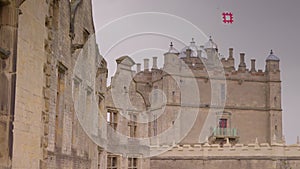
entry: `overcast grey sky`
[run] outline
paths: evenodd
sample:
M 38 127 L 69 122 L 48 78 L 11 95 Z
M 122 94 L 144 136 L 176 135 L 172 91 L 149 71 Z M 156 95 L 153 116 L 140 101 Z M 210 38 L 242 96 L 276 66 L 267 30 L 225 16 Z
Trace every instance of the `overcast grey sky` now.
M 250 59 L 254 58 L 257 59 L 257 68 L 264 70 L 265 60 L 272 48 L 276 54 L 281 60 L 280 64 L 281 68 L 283 116 L 284 133 L 286 137 L 287 143 L 291 144 L 296 142 L 297 135 L 300 135 L 300 113 L 297 106 L 300 102 L 300 94 L 299 90 L 300 82 L 299 70 L 300 58 L 299 52 L 300 44 L 300 0 L 125 0 L 93 0 L 94 10 L 94 20 L 96 27 L 96 33 L 102 27 L 112 21 L 126 15 L 142 12 L 158 12 L 167 13 L 181 17 L 189 21 L 199 28 L 207 35 L 212 35 L 214 40 L 218 45 L 220 53 L 227 57 L 228 55 L 228 48 L 233 47 L 237 64 L 239 61 L 239 52 L 246 52 L 247 67 L 250 67 Z M 115 67 L 113 60 L 116 58 L 126 54 L 131 54 L 140 48 L 145 48 L 145 46 L 150 46 L 155 49 L 151 51 L 138 51 L 137 55 L 145 57 L 151 57 L 156 54 L 162 62 L 162 49 L 167 50 L 170 39 L 154 36 L 146 35 L 142 37 L 136 37 L 134 41 L 131 39 L 120 45 L 110 52 L 110 58 L 106 58 L 111 73 Z M 225 11 L 232 12 L 234 16 L 234 24 L 226 24 L 222 23 L 221 13 Z M 192 32 L 185 29 L 184 33 L 187 37 L 180 39 L 186 43 L 193 37 L 199 42 L 202 38 Z M 102 55 L 108 49 L 103 49 L 107 40 L 101 32 L 102 37 L 97 36 Z M 135 25 L 129 25 L 125 27 L 123 26 L 105 34 L 113 37 L 116 31 L 128 29 L 133 29 Z M 175 46 L 180 50 L 183 44 L 175 40 Z M 145 20 L 145 26 L 154 21 L 149 20 Z M 147 42 L 136 44 L 136 42 L 142 42 L 146 39 Z M 137 61 L 142 58 L 133 58 Z

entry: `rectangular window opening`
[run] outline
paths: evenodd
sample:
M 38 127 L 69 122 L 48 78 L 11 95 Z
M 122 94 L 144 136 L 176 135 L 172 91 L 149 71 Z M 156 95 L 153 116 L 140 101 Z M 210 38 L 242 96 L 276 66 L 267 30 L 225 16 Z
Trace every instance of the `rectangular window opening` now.
M 107 169 L 117 169 L 118 167 L 118 158 L 115 156 L 108 155 L 107 158 Z
M 139 159 L 135 158 L 128 158 L 128 169 L 137 169 L 137 160 Z

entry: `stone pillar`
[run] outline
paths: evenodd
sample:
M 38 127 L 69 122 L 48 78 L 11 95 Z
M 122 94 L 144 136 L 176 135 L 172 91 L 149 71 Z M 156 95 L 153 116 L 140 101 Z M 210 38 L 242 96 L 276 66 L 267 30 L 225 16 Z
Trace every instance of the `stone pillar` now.
M 158 69 L 157 62 L 158 57 L 157 59 L 157 57 L 153 57 L 153 62 L 152 69 Z
M 245 57 L 245 53 L 240 53 L 240 62 L 238 70 L 241 71 L 246 71 Z
M 144 71 L 149 71 L 149 59 L 144 59 Z
M 137 72 L 138 74 L 141 70 L 141 64 L 139 63 L 135 64 L 137 65 Z
M 255 59 L 251 59 L 251 72 L 256 72 L 255 63 L 256 60 Z
M 201 50 L 197 50 L 197 57 L 202 57 L 202 51 Z
M 191 57 L 192 51 L 191 49 L 187 49 L 186 52 L 186 56 L 187 58 Z

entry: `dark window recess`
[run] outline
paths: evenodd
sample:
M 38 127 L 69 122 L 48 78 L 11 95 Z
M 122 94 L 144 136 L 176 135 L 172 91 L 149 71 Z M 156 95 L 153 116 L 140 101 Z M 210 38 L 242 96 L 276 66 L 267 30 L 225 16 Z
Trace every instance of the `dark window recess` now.
M 222 128 L 227 128 L 227 119 L 222 118 L 222 119 L 219 120 L 219 127 Z

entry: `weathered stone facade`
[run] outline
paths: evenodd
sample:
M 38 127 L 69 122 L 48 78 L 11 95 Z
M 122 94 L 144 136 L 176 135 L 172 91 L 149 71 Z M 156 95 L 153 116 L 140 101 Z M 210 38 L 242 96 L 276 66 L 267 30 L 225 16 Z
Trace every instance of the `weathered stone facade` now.
M 164 56 L 164 68 L 157 68 L 158 57 L 153 57 L 152 69 L 149 65 L 149 59 L 144 59 L 144 70 L 141 70 L 141 64 L 134 62 L 129 56 L 124 56 L 117 59 L 117 70 L 108 91 L 106 104 L 108 111 L 118 112 L 115 130 L 125 135 L 130 135 L 129 123 L 132 118 L 126 119 L 128 114 L 134 114 L 137 119 L 148 118 L 149 123 L 138 123 L 135 137 L 151 137 L 150 142 L 151 151 L 158 155 L 150 158 L 150 166 L 142 166 L 152 168 L 183 168 L 222 168 L 226 166 L 231 169 L 246 168 L 244 169 L 261 168 L 279 169 L 284 168 L 299 168 L 300 151 L 299 145 L 285 146 L 282 130 L 281 87 L 279 60 L 272 52 L 267 58 L 265 70 L 256 70 L 254 58 L 250 61 L 252 66 L 248 69 L 245 63 L 245 54 L 241 52 L 239 67 L 235 68 L 235 61 L 232 48 L 229 49 L 229 57 L 220 59 L 224 73 L 214 63 L 218 57 L 218 50 L 214 42 L 210 39 L 207 46 L 195 48 L 195 41 L 191 42 L 191 45 L 179 52 L 171 45 L 169 50 Z M 189 133 L 181 140 L 176 140 L 180 134 L 180 129 L 166 137 L 155 138 L 155 136 L 162 134 L 169 128 L 174 128 L 180 111 L 192 111 L 197 112 L 197 117 Z M 206 140 L 200 139 L 203 127 L 209 114 L 213 114 L 216 122 L 211 124 L 210 132 L 206 136 Z M 193 103 L 195 90 L 199 91 L 200 102 Z M 189 85 L 193 81 L 189 79 L 194 79 L 198 85 L 196 90 Z M 124 101 L 128 93 L 131 105 Z M 222 81 L 219 75 L 223 73 L 226 80 Z M 179 122 L 179 128 L 185 128 L 185 124 Z M 164 113 L 155 117 L 158 110 Z M 218 81 L 217 88 L 213 86 L 214 81 Z M 190 75 L 184 74 L 187 70 L 192 71 Z M 224 101 L 224 109 L 218 107 Z M 135 64 L 138 70 L 131 70 Z M 214 100 L 215 93 L 220 93 Z M 200 55 L 204 53 L 208 55 L 205 57 Z M 165 152 L 166 148 L 171 150 Z
M 221 92 L 222 85 L 227 88 L 226 96 L 222 96 L 225 102 L 224 111 L 230 113 L 230 127 L 238 129 L 239 143 L 252 143 L 257 139 L 263 142 L 271 143 L 275 136 L 276 142 L 282 142 L 282 125 L 281 92 L 279 61 L 269 60 L 266 61 L 266 69 L 264 73 L 262 70 L 256 70 L 254 60 L 250 71 L 246 67 L 244 57 L 245 54 L 241 53 L 239 67 L 236 71 L 233 55 L 232 57 L 232 49 L 230 49 L 230 54 L 228 59 L 223 58 L 221 61 L 224 66 L 224 71 L 226 79 L 225 83 L 216 88 L 217 92 Z M 139 106 L 138 112 L 148 110 L 153 111 L 153 101 L 151 97 L 153 90 L 161 90 L 166 96 L 166 107 L 164 113 L 169 115 L 158 118 L 158 133 L 162 132 L 167 128 L 171 126 L 174 119 L 172 112 L 182 105 L 182 92 L 186 87 L 188 79 L 180 74 L 185 65 L 193 72 L 190 78 L 194 78 L 197 82 L 199 89 L 200 102 L 198 106 L 199 114 L 194 127 L 182 142 L 192 144 L 199 143 L 199 137 L 202 126 L 209 110 L 214 108 L 219 103 L 211 103 L 213 93 L 211 81 L 213 80 L 208 74 L 207 69 L 209 58 L 202 58 L 189 56 L 183 57 L 178 61 L 172 61 L 172 58 L 178 59 L 178 54 L 170 53 L 166 53 L 164 60 L 164 67 L 159 70 L 156 66 L 150 70 L 148 66 L 149 59 L 145 59 L 145 67 L 144 71 L 136 72 L 132 72 L 127 68 L 128 75 L 132 80 L 130 88 L 135 91 L 130 91 L 130 95 L 133 103 L 138 103 L 144 107 Z M 117 69 L 117 74 L 112 81 L 112 87 L 121 81 L 125 83 L 125 78 L 119 77 L 120 72 Z M 111 106 L 109 101 L 116 102 L 111 96 L 108 96 L 108 102 L 107 106 Z M 181 85 L 178 85 L 175 78 L 179 78 Z M 155 99 L 162 100 L 161 95 Z M 220 97 L 216 102 L 222 102 Z M 156 56 L 153 61 L 157 62 Z M 150 129 L 149 133 L 154 133 Z M 208 51 L 212 49 L 204 49 Z
M 58 0 L 27 0 L 23 1 L 15 0 L 1 1 L 0 6 L 1 61 L 0 82 L 1 97 L 0 126 L 1 137 L 0 142 L 0 168 L 30 168 L 34 169 L 51 168 L 92 168 L 97 169 L 106 167 L 106 152 L 91 141 L 82 129 L 76 117 L 72 96 L 73 70 L 79 53 L 86 42 L 94 32 L 91 1 L 83 0 L 62 1 Z M 102 72 L 97 75 L 106 78 L 107 68 L 104 60 L 96 68 Z M 105 88 L 99 88 L 100 82 L 97 82 L 97 93 L 105 93 Z M 95 49 L 90 55 L 94 57 L 101 57 Z M 98 109 L 104 109 L 103 101 Z M 95 45 L 95 40 L 91 43 Z
M 149 67 L 149 60 L 145 59 L 143 72 L 140 64 L 136 64 L 130 57 L 126 56 L 117 59 L 117 71 L 110 86 L 106 88 L 107 74 L 107 65 L 99 53 L 95 42 L 91 0 L 0 0 L 0 169 L 59 169 L 63 168 L 82 169 L 86 168 L 97 169 L 119 169 L 202 168 L 216 169 L 226 167 L 232 169 L 254 169 L 258 168 L 275 169 L 300 168 L 300 145 L 285 146 L 282 135 L 281 86 L 279 60 L 272 52 L 267 59 L 265 71 L 255 69 L 255 60 L 251 61 L 251 68 L 247 69 L 245 62 L 245 54 L 240 54 L 240 65 L 236 69 L 232 48 L 227 59 L 220 59 L 226 80 L 226 85 L 216 75 L 216 79 L 209 77 L 210 70 L 216 74 L 220 73 L 219 69 L 214 69 L 213 62 L 217 60 L 217 49 L 210 39 L 211 46 L 194 50 L 194 42 L 179 54 L 172 46 L 164 56 L 164 68 L 157 68 L 157 60 L 161 58 L 154 57 L 152 68 Z M 180 109 L 197 113 L 195 122 L 188 133 L 178 130 L 185 127 L 186 123 L 175 121 Z M 85 72 L 87 79 L 73 72 L 81 54 L 85 60 L 92 60 L 86 66 L 96 74 Z M 95 119 L 90 119 L 87 102 L 90 93 L 95 93 L 98 107 Z M 215 122 L 210 129 L 205 140 L 201 139 L 201 134 L 206 118 L 209 114 L 214 114 Z M 106 125 L 126 136 L 119 140 L 110 139 Z M 136 144 L 145 144 L 133 138 L 150 138 L 148 148 L 129 150 Z M 90 132 L 106 140 L 107 145 L 100 147 L 91 138 Z M 195 92 L 190 87 L 191 79 L 195 80 L 200 94 L 200 101 L 196 103 Z M 177 125 L 178 127 L 173 134 L 160 138 L 154 137 Z M 110 153 L 106 151 L 108 145 L 130 152 Z M 82 115 L 90 126 L 83 127 L 77 116 Z M 99 130 L 84 131 L 89 127 L 98 124 Z M 158 155 L 151 157 L 142 154 L 150 150 Z M 192 74 L 187 75 L 183 74 L 184 70 L 190 70 Z M 218 82 L 216 88 L 211 87 L 214 81 Z M 224 110 L 220 109 L 220 103 L 225 103 Z M 212 103 L 215 92 L 220 93 Z M 201 56 L 201 52 L 207 53 L 207 58 Z M 133 65 L 137 65 L 137 71 L 132 70 Z M 188 134 L 182 139 L 177 139 L 184 134 Z M 162 110 L 162 116 L 155 113 Z M 76 101 L 77 95 L 83 96 Z M 75 113 L 76 107 L 80 112 Z

